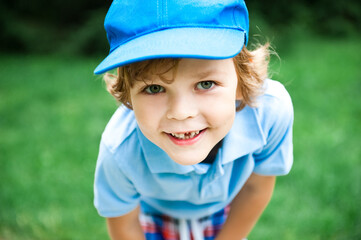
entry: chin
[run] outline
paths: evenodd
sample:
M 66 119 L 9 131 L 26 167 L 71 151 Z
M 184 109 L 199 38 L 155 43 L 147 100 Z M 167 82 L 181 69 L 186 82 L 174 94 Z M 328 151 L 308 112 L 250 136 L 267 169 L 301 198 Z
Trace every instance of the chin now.
M 207 156 L 195 158 L 194 156 L 190 157 L 183 157 L 185 156 L 179 157 L 174 157 L 176 156 L 172 157 L 171 155 L 171 159 L 175 162 L 181 165 L 194 165 L 199 163 L 203 161 L 206 157 Z

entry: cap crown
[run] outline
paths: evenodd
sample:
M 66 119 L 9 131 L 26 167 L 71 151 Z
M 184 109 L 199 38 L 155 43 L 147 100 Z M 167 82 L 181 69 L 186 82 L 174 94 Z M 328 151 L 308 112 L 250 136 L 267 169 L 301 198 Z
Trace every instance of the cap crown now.
M 241 0 L 147 0 L 114 0 L 107 14 L 104 25 L 106 30 L 111 52 L 122 44 L 140 36 L 153 32 L 160 31 L 164 29 L 175 28 L 181 28 L 190 27 L 195 28 L 199 27 L 206 28 L 221 28 L 240 29 L 245 31 L 245 43 L 247 42 L 249 26 L 248 13 L 245 3 Z

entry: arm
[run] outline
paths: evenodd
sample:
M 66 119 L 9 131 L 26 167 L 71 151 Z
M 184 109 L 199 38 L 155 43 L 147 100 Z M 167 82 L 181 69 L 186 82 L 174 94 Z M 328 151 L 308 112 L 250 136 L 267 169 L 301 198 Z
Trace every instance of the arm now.
M 269 202 L 271 198 L 273 191 L 275 183 L 275 176 L 264 176 L 258 175 L 253 173 L 247 181 L 244 186 L 241 190 L 233 200 L 231 204 L 231 209 L 229 213 L 228 217 L 222 229 L 216 239 L 219 240 L 240 240 L 247 237 L 247 236 L 251 231 L 254 226 Z
M 145 239 L 144 234 L 141 227 L 138 216 L 139 216 L 139 207 L 136 208 L 136 209 L 127 214 L 123 216 L 111 218 L 107 218 L 107 222 L 108 230 L 110 237 L 113 240 L 143 240 Z

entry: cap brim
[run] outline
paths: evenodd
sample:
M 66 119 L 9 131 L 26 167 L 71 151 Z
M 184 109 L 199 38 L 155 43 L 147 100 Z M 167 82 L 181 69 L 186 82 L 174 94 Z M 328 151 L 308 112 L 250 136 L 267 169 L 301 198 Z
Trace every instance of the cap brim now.
M 135 62 L 157 58 L 165 58 L 169 57 L 178 58 L 222 59 L 231 58 L 238 54 L 241 50 L 245 41 L 245 35 L 244 31 L 235 29 L 215 28 L 172 28 L 146 34 L 125 43 L 112 51 L 97 67 L 94 71 L 95 74 L 101 74 L 117 67 Z

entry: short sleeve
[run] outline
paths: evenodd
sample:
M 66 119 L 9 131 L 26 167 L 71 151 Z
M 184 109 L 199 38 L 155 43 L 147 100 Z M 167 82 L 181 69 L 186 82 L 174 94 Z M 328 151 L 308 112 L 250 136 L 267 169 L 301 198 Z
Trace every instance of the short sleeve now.
M 265 108 L 263 111 L 263 124 L 264 130 L 267 135 L 266 144 L 262 149 L 254 153 L 255 163 L 254 173 L 262 175 L 285 175 L 289 173 L 293 163 L 293 149 L 292 134 L 294 114 L 291 98 L 286 90 L 282 85 L 278 83 L 276 91 L 273 91 L 273 96 L 264 96 Z
M 115 160 L 113 155 L 107 148 L 103 142 L 101 142 L 95 174 L 94 191 L 94 204 L 100 215 L 104 217 L 115 217 L 124 215 L 134 209 L 139 203 L 139 194 L 132 183 L 122 171 Z

